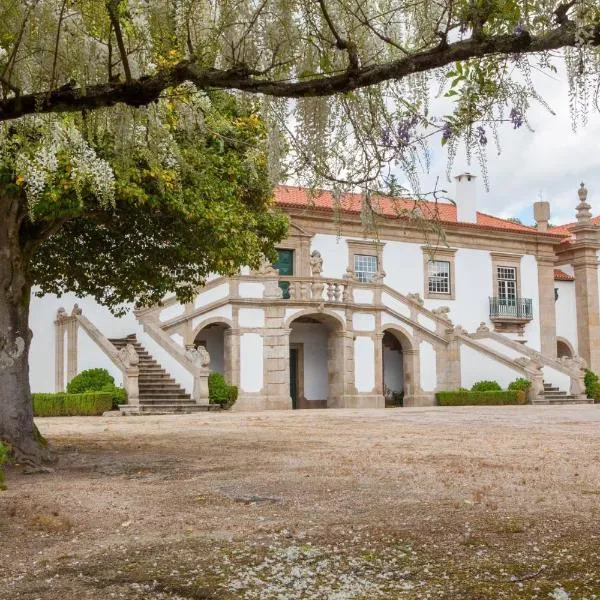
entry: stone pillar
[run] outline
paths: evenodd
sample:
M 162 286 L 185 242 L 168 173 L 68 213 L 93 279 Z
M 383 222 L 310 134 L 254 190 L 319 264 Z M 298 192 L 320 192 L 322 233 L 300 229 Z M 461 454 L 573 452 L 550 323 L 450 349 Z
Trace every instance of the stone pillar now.
M 273 305 L 267 307 L 265 317 L 264 344 L 264 362 L 265 400 L 265 408 L 282 409 L 292 409 L 292 403 L 290 394 L 289 349 L 289 338 L 291 329 L 283 327 L 285 315 L 285 306 Z
M 598 260 L 595 248 L 582 249 L 573 260 L 574 273 L 575 277 L 578 341 L 578 353 L 586 362 L 589 368 L 596 373 L 600 372 L 600 323 L 599 319 L 600 307 L 598 292 Z
M 67 384 L 77 375 L 78 349 L 77 345 L 78 343 L 78 323 L 76 319 L 72 317 L 69 317 L 66 328 L 67 330 Z
M 415 348 L 403 350 L 404 378 L 404 406 L 416 406 L 416 398 L 420 392 L 420 377 L 418 344 Z
M 240 334 L 239 329 L 227 329 L 224 333 L 224 363 L 225 377 L 226 381 L 232 385 L 240 386 Z
M 375 370 L 375 386 L 374 393 L 380 395 L 384 396 L 383 367 L 383 346 L 382 342 L 384 333 L 378 333 L 373 336 L 375 346 L 374 348 Z
M 65 311 L 61 308 L 57 313 L 57 317 L 54 323 L 55 327 L 55 392 L 65 392 L 64 369 L 64 340 L 65 336 L 64 319 Z
M 554 256 L 542 257 L 538 256 L 537 263 L 538 275 L 539 304 L 538 308 L 540 328 L 541 353 L 548 358 L 556 358 L 556 313 L 554 289 Z
M 443 391 L 456 390 L 461 387 L 461 373 L 460 344 L 456 337 L 448 333 L 449 342 L 446 348 L 438 347 L 436 349 L 437 391 Z

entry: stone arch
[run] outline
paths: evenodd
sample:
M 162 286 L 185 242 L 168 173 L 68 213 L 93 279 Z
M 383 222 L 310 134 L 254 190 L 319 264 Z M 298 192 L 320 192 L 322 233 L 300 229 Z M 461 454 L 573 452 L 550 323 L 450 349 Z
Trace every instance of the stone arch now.
M 343 396 L 344 356 L 344 338 L 345 324 L 338 314 L 313 310 L 300 311 L 288 319 L 285 325 L 290 329 L 289 340 L 290 356 L 289 371 L 290 393 L 293 408 L 322 408 L 340 405 Z
M 216 324 L 222 324 L 229 328 L 233 328 L 233 322 L 229 319 L 225 317 L 218 316 L 214 316 L 206 319 L 202 321 L 193 329 L 191 339 L 195 340 L 198 334 L 203 329 L 211 325 Z
M 193 332 L 193 345 L 197 347 L 201 345 L 207 350 L 211 358 L 210 365 L 211 371 L 221 373 L 228 381 L 232 381 L 231 364 L 231 346 L 230 342 L 231 322 L 227 319 L 216 317 L 204 320 Z
M 394 405 L 397 401 L 393 394 L 402 394 L 403 405 L 411 405 L 419 387 L 419 356 L 418 349 L 411 335 L 401 327 L 396 325 L 383 325 L 381 334 L 382 352 L 382 378 L 384 390 L 384 396 L 387 392 L 386 405 Z
M 308 308 L 295 313 L 286 319 L 284 325 L 285 328 L 290 328 L 293 322 L 302 317 L 312 317 L 323 322 L 325 324 L 330 324 L 333 329 L 339 328 L 342 331 L 346 331 L 346 320 L 341 316 L 330 309 L 316 310 L 313 308 Z
M 556 341 L 557 345 L 557 358 L 566 357 L 573 358 L 576 354 L 574 349 L 570 342 L 566 339 L 562 337 L 557 337 Z

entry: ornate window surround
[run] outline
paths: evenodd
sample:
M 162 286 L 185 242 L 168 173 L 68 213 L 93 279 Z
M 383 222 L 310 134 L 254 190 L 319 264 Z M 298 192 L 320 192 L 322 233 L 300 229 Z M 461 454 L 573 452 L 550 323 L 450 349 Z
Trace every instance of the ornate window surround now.
M 457 249 L 445 247 L 440 247 L 422 246 L 423 256 L 424 289 L 423 298 L 428 299 L 455 300 L 455 289 L 456 285 L 455 272 L 455 256 Z M 450 281 L 449 283 L 450 289 L 449 293 L 437 293 L 429 291 L 429 261 L 441 261 L 448 262 L 450 266 Z
M 277 249 L 294 251 L 294 276 L 305 277 L 311 277 L 310 261 L 311 243 L 312 235 L 299 226 L 290 223 L 287 237 L 276 245 Z

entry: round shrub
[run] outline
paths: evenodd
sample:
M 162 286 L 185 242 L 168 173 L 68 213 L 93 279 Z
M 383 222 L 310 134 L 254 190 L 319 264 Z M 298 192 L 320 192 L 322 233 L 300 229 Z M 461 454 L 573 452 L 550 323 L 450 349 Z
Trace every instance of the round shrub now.
M 104 388 L 109 385 L 115 386 L 113 378 L 106 369 L 100 368 L 84 370 L 72 379 L 67 386 L 67 392 L 73 394 L 100 391 L 105 391 Z
M 498 391 L 502 391 L 501 386 L 495 381 L 487 381 L 485 380 L 477 382 L 472 386 L 471 391 L 475 392 Z
M 528 380 L 524 378 L 518 378 L 510 383 L 507 390 L 512 390 L 528 392 L 531 387 L 532 383 Z

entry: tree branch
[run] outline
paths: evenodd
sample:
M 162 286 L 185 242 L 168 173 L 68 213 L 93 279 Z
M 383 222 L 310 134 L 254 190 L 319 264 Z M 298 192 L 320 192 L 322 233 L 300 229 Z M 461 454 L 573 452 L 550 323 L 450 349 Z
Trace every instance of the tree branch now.
M 335 45 L 338 49 L 347 51 L 349 60 L 348 72 L 357 73 L 360 69 L 360 64 L 356 44 L 341 37 L 334 25 L 327 10 L 324 0 L 318 0 L 319 5 L 324 18 L 328 26 L 336 41 Z
M 411 74 L 428 71 L 459 61 L 499 54 L 503 55 L 537 53 L 577 45 L 575 25 L 569 21 L 540 37 L 531 36 L 527 33 L 499 35 L 482 39 L 470 39 L 416 53 L 388 63 L 361 67 L 355 72 L 346 71 L 332 75 L 324 75 L 301 81 L 286 81 L 270 80 L 245 67 L 223 70 L 204 67 L 196 61 L 183 61 L 168 69 L 159 71 L 156 75 L 144 77 L 128 82 L 115 82 L 78 88 L 67 88 L 24 95 L 14 98 L 0 100 L 0 122 L 35 113 L 70 112 L 107 107 L 122 103 L 136 107 L 148 104 L 158 98 L 164 89 L 192 80 L 200 89 L 227 89 L 287 98 L 300 98 L 326 96 L 350 91 L 374 85 L 391 80 L 399 80 Z M 596 47 L 600 46 L 600 24 L 595 24 L 591 44 Z
M 107 8 L 112 26 L 114 31 L 124 71 L 126 82 L 131 84 L 132 78 L 129 63 L 118 15 L 117 8 L 119 0 L 107 0 Z

